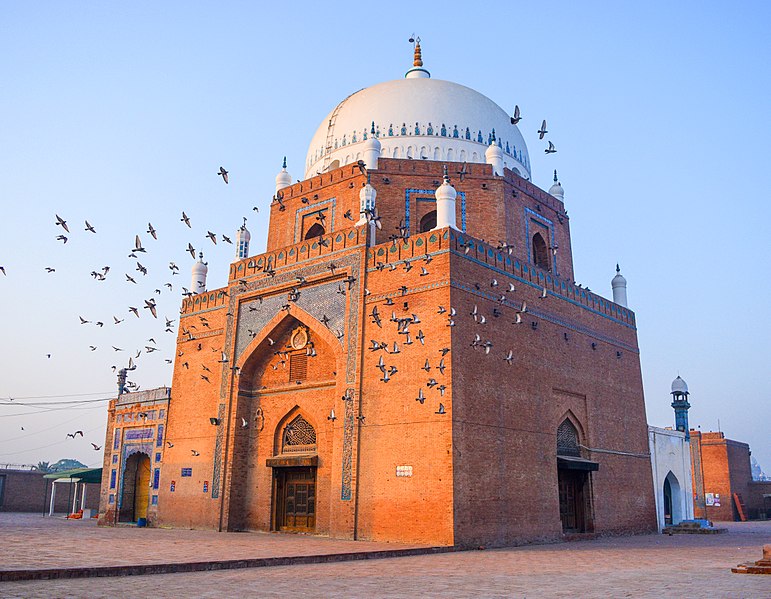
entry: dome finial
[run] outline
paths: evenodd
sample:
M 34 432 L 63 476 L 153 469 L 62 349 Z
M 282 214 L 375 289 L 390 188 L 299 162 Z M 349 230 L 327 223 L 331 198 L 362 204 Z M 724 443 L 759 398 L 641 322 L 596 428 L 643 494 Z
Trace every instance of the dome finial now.
M 374 119 L 371 124 L 371 128 L 370 132 L 373 136 L 375 134 L 375 130 Z
M 284 155 L 283 159 L 282 168 L 286 169 L 287 167 L 286 155 L 285 157 Z
M 449 184 L 450 180 L 449 182 L 448 168 L 446 164 L 443 167 L 443 179 L 445 183 Z
M 422 52 L 420 44 L 420 38 L 413 35 L 409 40 L 409 41 L 414 44 L 414 58 L 413 67 L 423 67 Z
M 554 173 L 553 181 L 556 182 L 554 183 L 558 182 L 557 170 L 555 168 Z
M 616 269 L 616 273 L 620 273 L 620 267 L 618 263 L 617 262 Z

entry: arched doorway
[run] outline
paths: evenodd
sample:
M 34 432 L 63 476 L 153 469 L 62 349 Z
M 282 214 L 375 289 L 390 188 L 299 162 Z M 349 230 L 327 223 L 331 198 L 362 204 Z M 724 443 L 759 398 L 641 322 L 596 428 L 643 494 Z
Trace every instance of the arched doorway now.
M 314 531 L 316 516 L 316 472 L 317 456 L 316 433 L 312 425 L 300 414 L 290 420 L 281 433 L 280 448 L 277 456 L 272 460 L 274 477 L 274 522 L 276 530 L 295 531 Z
M 547 245 L 542 235 L 538 231 L 533 235 L 532 242 L 532 260 L 535 265 L 545 270 L 550 270 Z
M 582 457 L 578 430 L 569 418 L 565 418 L 559 426 L 557 432 L 557 450 L 559 505 L 560 517 L 563 533 L 578 533 L 591 532 L 593 528 L 593 517 L 591 499 L 591 480 L 590 473 L 598 469 L 599 465 Z
M 139 452 L 131 455 L 125 460 L 119 521 L 124 522 L 135 522 L 140 518 L 146 518 L 149 503 L 150 487 L 150 457 L 145 453 Z
M 677 524 L 682 521 L 682 500 L 680 486 L 679 482 L 675 475 L 670 471 L 664 480 L 663 489 L 664 525 L 670 525 Z

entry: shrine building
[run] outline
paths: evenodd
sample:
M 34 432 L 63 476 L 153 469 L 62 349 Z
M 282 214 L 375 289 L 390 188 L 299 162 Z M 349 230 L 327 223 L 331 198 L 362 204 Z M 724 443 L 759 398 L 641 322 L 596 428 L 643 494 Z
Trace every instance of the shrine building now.
M 569 223 L 559 180 L 546 191 L 533 184 L 528 150 L 514 118 L 484 95 L 459 84 L 433 78 L 423 64 L 418 42 L 412 66 L 403 78 L 368 87 L 343 99 L 323 120 L 310 143 L 300 183 L 290 176 L 286 160 L 276 179 L 265 253 L 249 253 L 250 232 L 241 226 L 226 288 L 206 289 L 207 264 L 197 262 L 192 273 L 194 296 L 183 299 L 170 399 L 152 431 L 124 440 L 120 431 L 147 426 L 135 416 L 153 406 L 132 408 L 130 428 L 109 420 L 101 522 L 143 517 L 154 525 L 234 531 L 304 531 L 338 538 L 456 546 L 498 546 L 591 534 L 647 532 L 657 527 L 635 314 L 626 306 L 626 281 L 617 271 L 610 300 L 575 283 Z M 149 500 L 136 503 L 139 462 L 151 468 Z M 119 396 L 114 415 L 132 401 Z

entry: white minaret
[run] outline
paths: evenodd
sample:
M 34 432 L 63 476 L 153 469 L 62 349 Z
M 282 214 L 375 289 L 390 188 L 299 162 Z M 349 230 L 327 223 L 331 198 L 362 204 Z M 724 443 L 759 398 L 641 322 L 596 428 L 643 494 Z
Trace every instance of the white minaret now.
M 627 280 L 621 275 L 618 263 L 616 266 L 616 274 L 612 280 L 611 284 L 612 286 L 613 302 L 624 307 L 628 307 L 627 300 Z
M 236 233 L 236 260 L 248 258 L 249 254 L 249 244 L 251 236 L 250 233 L 246 227 L 246 223 L 247 219 L 244 217 L 243 224 Z
M 443 182 L 437 189 L 435 193 L 436 200 L 437 224 L 434 230 L 442 229 L 449 226 L 457 230 L 456 221 L 456 211 L 455 202 L 457 195 L 455 188 L 450 183 L 446 165 L 445 164 Z
M 548 192 L 553 196 L 562 202 L 564 199 L 564 190 L 559 181 L 557 176 L 557 172 L 558 171 L 554 170 L 554 175 L 553 184 L 550 188 Z
M 372 121 L 371 130 L 368 139 L 364 142 L 363 151 L 363 160 L 367 169 L 378 169 L 378 161 L 381 151 L 382 146 L 375 134 L 375 128 L 374 121 Z
M 360 203 L 360 218 L 356 225 L 360 226 L 370 221 L 366 215 L 374 215 L 376 204 L 377 191 L 375 189 L 370 183 L 370 177 L 368 172 L 367 179 L 367 183 L 362 188 L 359 193 Z
M 191 291 L 195 294 L 206 292 L 206 281 L 208 270 L 207 263 L 203 262 L 203 252 L 199 253 L 199 258 L 197 262 L 195 262 L 192 268 Z
M 291 185 L 292 181 L 291 175 L 287 172 L 286 163 L 286 156 L 283 160 L 282 170 L 278 174 L 275 179 L 276 185 L 276 194 L 282 189 Z
M 503 175 L 504 162 L 503 161 L 503 151 L 497 144 L 495 136 L 495 132 L 493 129 L 491 142 L 485 153 L 486 162 L 493 166 L 493 175 Z

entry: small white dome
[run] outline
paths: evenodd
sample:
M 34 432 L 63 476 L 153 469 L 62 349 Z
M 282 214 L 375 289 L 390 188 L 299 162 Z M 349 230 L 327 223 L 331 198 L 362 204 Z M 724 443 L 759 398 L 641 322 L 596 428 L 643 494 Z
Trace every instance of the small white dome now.
M 450 182 L 448 176 L 445 174 L 443 182 L 437 189 L 435 193 L 436 200 L 450 200 L 454 201 L 457 196 L 457 192 Z
M 199 274 L 207 275 L 208 269 L 207 263 L 203 263 L 203 254 L 199 252 L 199 259 L 194 264 L 192 268 L 192 272 L 194 275 Z
M 554 174 L 554 181 L 553 185 L 549 188 L 548 193 L 553 196 L 560 200 L 564 200 L 564 190 L 559 181 L 557 177 L 557 172 L 555 169 Z
M 286 157 L 284 157 L 282 169 L 275 178 L 276 186 L 277 191 L 284 188 L 289 186 L 292 182 L 292 177 L 288 172 L 286 166 Z
M 501 148 L 496 144 L 494 140 L 489 146 L 485 152 L 485 157 L 489 163 L 491 159 L 498 158 L 503 158 L 503 152 Z
M 676 393 L 679 394 L 688 394 L 688 387 L 685 381 L 678 375 L 672 383 L 671 387 L 671 391 L 674 395 Z
M 626 287 L 627 283 L 626 279 L 620 272 L 620 267 L 617 263 L 616 268 L 616 274 L 613 278 L 611 282 L 613 288 L 620 287 Z

